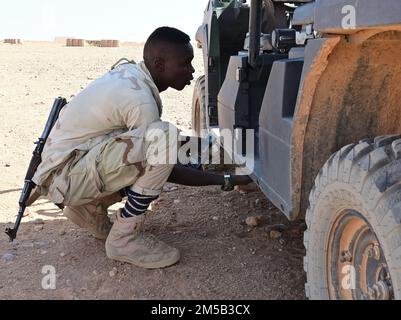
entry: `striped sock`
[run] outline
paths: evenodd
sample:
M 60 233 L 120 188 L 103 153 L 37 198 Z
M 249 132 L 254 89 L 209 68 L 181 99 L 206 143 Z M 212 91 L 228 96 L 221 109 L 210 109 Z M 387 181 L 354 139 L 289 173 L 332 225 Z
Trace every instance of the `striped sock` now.
M 126 188 L 127 196 L 128 196 L 127 201 L 124 208 L 122 209 L 121 213 L 121 217 L 124 218 L 129 218 L 140 215 L 144 213 L 145 213 L 149 206 L 152 201 L 158 198 L 158 196 L 155 196 L 141 195 L 131 190 L 127 189 Z

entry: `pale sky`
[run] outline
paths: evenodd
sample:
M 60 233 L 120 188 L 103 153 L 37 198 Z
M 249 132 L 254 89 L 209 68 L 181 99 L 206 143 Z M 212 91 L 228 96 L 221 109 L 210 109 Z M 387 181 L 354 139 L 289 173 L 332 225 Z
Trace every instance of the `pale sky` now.
M 145 41 L 148 35 L 159 26 L 169 26 L 178 28 L 190 35 L 193 41 L 196 31 L 203 21 L 203 13 L 209 0 L 72 0 L 0 0 L 0 39 L 11 38 L 16 38 L 28 40 L 45 40 L 52 41 L 57 36 L 67 36 L 90 40 L 103 39 L 117 39 L 125 41 Z

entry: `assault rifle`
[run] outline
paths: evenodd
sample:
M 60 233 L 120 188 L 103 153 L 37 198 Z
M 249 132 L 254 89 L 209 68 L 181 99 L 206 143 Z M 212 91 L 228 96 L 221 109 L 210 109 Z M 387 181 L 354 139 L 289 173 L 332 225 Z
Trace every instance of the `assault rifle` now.
M 35 141 L 36 146 L 34 150 L 24 181 L 24 186 L 21 193 L 19 200 L 19 209 L 17 217 L 14 228 L 7 228 L 5 232 L 9 237 L 12 242 L 16 237 L 19 226 L 25 210 L 27 206 L 27 202 L 31 195 L 32 190 L 37 186 L 32 180 L 33 177 L 38 167 L 41 162 L 41 155 L 50 132 L 58 118 L 60 112 L 67 102 L 65 98 L 59 97 L 56 98 L 42 134 L 36 143 Z M 34 200 L 30 200 L 30 204 L 32 204 Z

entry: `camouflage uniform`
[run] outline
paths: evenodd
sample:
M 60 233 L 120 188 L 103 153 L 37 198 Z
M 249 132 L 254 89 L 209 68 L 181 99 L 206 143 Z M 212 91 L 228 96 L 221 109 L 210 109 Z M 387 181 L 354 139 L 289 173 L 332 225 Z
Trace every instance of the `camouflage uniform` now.
M 39 187 L 42 194 L 46 195 L 53 203 L 71 206 L 81 206 L 113 194 L 130 185 L 132 190 L 140 194 L 159 195 L 174 165 L 167 164 L 152 166 L 147 161 L 147 152 L 151 145 L 159 143 L 158 148 L 167 148 L 159 142 L 146 142 L 143 138 L 150 128 L 158 128 L 168 132 L 168 124 L 160 121 L 162 105 L 158 90 L 145 64 L 142 62 L 138 64 L 127 63 L 119 66 L 93 82 L 64 107 L 59 118 L 50 134 L 42 155 L 42 161 L 33 179 Z

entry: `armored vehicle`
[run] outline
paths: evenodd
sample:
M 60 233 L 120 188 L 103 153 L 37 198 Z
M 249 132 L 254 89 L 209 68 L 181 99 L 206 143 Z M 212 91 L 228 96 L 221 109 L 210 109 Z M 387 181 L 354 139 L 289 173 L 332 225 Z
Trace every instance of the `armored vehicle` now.
M 193 99 L 192 116 L 193 128 L 198 135 L 207 129 L 218 138 L 224 129 L 234 132 L 233 145 L 241 144 L 239 148 L 222 147 L 233 157 L 252 158 L 250 171 L 253 179 L 269 200 L 291 220 L 305 219 L 307 227 L 304 237 L 306 252 L 304 267 L 307 277 L 306 296 L 313 299 L 401 299 L 401 69 L 401 0 L 299 0 L 295 1 L 271 0 L 210 0 L 205 11 L 204 20 L 195 37 L 203 52 L 205 74 L 197 80 Z M 246 153 L 246 130 L 252 130 L 254 149 L 251 155 Z

